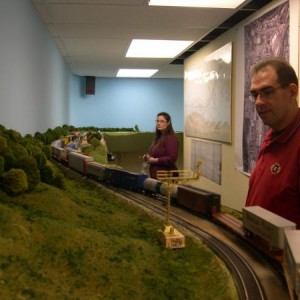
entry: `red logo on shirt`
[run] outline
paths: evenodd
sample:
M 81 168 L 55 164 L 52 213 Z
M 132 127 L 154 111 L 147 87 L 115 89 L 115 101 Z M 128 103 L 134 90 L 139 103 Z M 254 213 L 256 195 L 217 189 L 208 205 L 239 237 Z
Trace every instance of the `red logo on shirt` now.
M 278 175 L 280 173 L 281 169 L 281 167 L 279 163 L 275 163 L 271 166 L 270 173 L 271 171 L 271 175 Z

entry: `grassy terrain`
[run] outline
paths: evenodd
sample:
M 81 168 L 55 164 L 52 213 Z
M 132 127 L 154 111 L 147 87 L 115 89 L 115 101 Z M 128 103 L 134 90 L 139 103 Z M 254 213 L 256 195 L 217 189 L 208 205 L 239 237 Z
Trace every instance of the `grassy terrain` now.
M 98 163 L 108 165 L 107 154 L 104 147 L 101 145 L 100 145 L 95 149 L 92 148 L 94 147 L 87 147 L 83 149 L 83 152 L 87 154 L 92 157 L 93 157 L 94 161 Z
M 16 197 L 9 197 L 0 191 L 0 300 L 27 299 L 89 299 L 140 299 L 144 300 L 183 299 L 237 299 L 236 291 L 231 277 L 223 263 L 202 243 L 187 237 L 185 249 L 167 250 L 157 242 L 157 230 L 162 228 L 162 221 L 117 197 L 113 194 L 83 180 L 66 179 L 66 188 L 62 191 L 42 183 L 34 192 Z

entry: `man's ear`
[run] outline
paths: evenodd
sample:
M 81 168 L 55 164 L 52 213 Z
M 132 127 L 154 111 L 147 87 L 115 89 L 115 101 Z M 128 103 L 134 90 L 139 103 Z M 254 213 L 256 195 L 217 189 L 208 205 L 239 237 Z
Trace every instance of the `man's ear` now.
M 290 97 L 295 98 L 297 98 L 298 94 L 298 86 L 294 83 L 292 83 L 289 85 L 289 89 Z

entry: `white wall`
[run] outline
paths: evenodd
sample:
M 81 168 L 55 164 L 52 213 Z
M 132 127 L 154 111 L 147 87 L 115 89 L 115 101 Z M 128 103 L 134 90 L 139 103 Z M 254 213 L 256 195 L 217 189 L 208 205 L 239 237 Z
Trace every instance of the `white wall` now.
M 211 43 L 186 60 L 185 69 L 196 60 L 201 60 L 212 52 L 218 49 L 229 42 L 233 42 L 233 56 L 232 87 L 232 142 L 227 144 L 222 144 L 222 183 L 219 185 L 212 181 L 203 177 L 197 182 L 192 184 L 204 189 L 221 194 L 222 204 L 233 208 L 240 211 L 245 203 L 248 187 L 248 176 L 237 170 L 237 164 L 235 156 L 235 149 L 242 144 L 242 127 L 236 124 L 242 124 L 244 91 L 244 80 L 243 76 L 244 72 L 244 34 L 243 27 L 249 23 L 284 1 L 271 1 L 273 2 L 251 16 Z M 290 0 L 290 62 L 298 74 L 298 32 L 299 22 L 298 11 L 298 0 Z M 184 169 L 191 169 L 191 144 L 192 138 L 184 136 Z
M 4 125 L 7 129 L 13 129 L 23 134 L 29 133 L 33 134 L 37 131 L 43 132 L 50 128 L 68 123 L 69 117 L 69 88 L 71 75 L 56 46 L 50 37 L 44 26 L 38 17 L 30 0 L 0 0 L 0 124 Z

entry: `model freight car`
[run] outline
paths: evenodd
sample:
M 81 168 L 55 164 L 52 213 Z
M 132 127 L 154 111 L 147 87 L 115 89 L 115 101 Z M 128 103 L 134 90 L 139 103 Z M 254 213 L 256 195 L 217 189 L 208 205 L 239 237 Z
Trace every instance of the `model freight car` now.
M 88 163 L 93 161 L 93 158 L 87 155 L 82 154 L 75 151 L 70 151 L 69 155 L 68 153 L 69 167 L 85 175 L 86 174 L 87 166 Z
M 284 248 L 283 263 L 284 268 L 287 281 L 290 291 L 291 299 L 300 299 L 300 230 L 289 230 L 284 232 L 285 240 Z
M 219 194 L 214 193 L 188 185 L 179 185 L 177 193 L 177 204 L 196 213 L 206 217 L 211 217 L 214 213 L 220 212 L 220 208 L 221 202 Z
M 162 182 L 157 180 L 158 179 L 150 178 L 145 178 L 143 186 L 144 190 L 146 194 L 151 194 L 155 196 L 156 195 L 161 195 L 166 196 L 167 194 L 167 185 Z M 177 199 L 177 185 L 175 185 L 171 187 L 171 199 Z
M 274 247 L 278 249 L 283 250 L 284 244 L 284 230 L 296 230 L 296 224 L 290 221 L 259 206 L 251 206 L 243 208 L 243 226 L 247 234 L 257 236 L 264 240 L 265 242 L 269 244 L 270 248 Z
M 86 171 L 86 175 L 97 180 L 105 182 L 106 174 L 107 166 L 94 161 L 87 163 Z
M 105 174 L 105 181 L 115 186 L 126 189 L 137 191 L 141 191 L 143 188 L 144 181 L 147 177 L 147 175 L 146 174 L 127 171 L 119 168 L 107 168 Z

